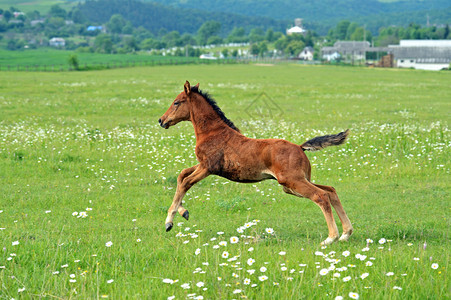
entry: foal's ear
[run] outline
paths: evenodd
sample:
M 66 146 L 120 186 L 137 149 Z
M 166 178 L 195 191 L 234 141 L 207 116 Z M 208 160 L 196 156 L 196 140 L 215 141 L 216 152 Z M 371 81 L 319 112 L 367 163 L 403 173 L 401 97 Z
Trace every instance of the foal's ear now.
M 184 91 L 187 96 L 189 96 L 191 91 L 191 89 L 190 84 L 187 80 L 184 86 Z
M 198 90 L 199 88 L 199 84 L 198 82 L 195 86 Z

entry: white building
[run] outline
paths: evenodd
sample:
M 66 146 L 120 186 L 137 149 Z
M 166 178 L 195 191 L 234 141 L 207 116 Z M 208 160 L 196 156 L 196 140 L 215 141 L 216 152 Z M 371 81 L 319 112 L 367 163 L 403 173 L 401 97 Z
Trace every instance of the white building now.
M 399 68 L 410 68 L 426 70 L 440 70 L 449 68 L 451 61 L 451 40 L 401 40 L 399 45 L 390 45 L 389 48 L 391 52 L 393 52 L 396 63 Z
M 287 29 L 286 33 L 287 35 L 298 34 L 306 34 L 307 32 L 307 30 L 303 28 L 302 23 L 302 19 L 298 18 L 296 18 L 295 21 L 295 26 L 294 26 L 289 29 Z
M 299 55 L 298 58 L 302 60 L 311 61 L 313 60 L 314 56 L 314 49 L 311 47 L 305 47 Z
M 65 40 L 62 38 L 55 37 L 49 40 L 49 45 L 55 47 L 64 47 L 65 45 Z

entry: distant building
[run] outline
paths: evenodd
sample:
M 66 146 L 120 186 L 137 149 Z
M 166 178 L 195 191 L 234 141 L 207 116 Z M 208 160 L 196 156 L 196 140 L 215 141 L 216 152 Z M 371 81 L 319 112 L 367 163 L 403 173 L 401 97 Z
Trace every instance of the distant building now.
M 342 57 L 346 60 L 365 60 L 366 56 L 366 52 L 370 51 L 371 46 L 369 42 L 365 41 L 336 41 L 333 47 L 323 47 L 321 50 L 323 59 L 330 60 L 331 57 L 337 57 L 336 53 L 340 54 L 340 57 Z
M 286 33 L 287 35 L 298 34 L 306 34 L 307 32 L 307 30 L 303 28 L 302 24 L 302 20 L 301 18 L 297 18 L 296 20 L 295 18 L 295 26 L 291 27 L 292 28 L 287 29 Z
M 313 60 L 314 56 L 314 49 L 311 47 L 305 47 L 299 55 L 298 58 L 302 60 L 311 61 Z
M 56 37 L 53 38 L 49 40 L 49 45 L 53 47 L 64 47 L 65 45 L 65 39 Z
M 98 30 L 99 31 L 103 31 L 103 27 L 101 26 L 88 26 L 86 30 L 88 31 L 92 31 L 90 32 Z
M 42 19 L 38 20 L 40 19 L 36 20 L 32 20 L 30 23 L 31 26 L 35 26 L 39 24 L 42 24 L 46 21 Z
M 26 15 L 22 12 L 13 12 L 14 18 L 16 18 L 22 15 L 22 16 Z
M 204 54 L 200 55 L 200 57 L 198 58 L 202 59 L 213 60 L 217 60 L 217 58 L 211 53 L 207 53 L 209 54 Z
M 401 40 L 399 45 L 389 45 L 390 52 L 393 52 L 397 67 L 402 68 L 410 68 L 428 70 L 440 70 L 449 68 L 451 61 L 451 40 Z

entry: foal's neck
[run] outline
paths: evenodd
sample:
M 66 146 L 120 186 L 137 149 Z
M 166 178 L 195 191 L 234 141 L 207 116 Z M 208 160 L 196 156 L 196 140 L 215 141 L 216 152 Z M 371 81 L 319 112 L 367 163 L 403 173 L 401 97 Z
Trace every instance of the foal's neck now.
M 220 117 L 218 114 L 208 102 L 199 95 L 196 96 L 193 101 L 190 120 L 194 127 L 196 138 L 198 140 L 205 136 L 213 134 L 215 132 L 221 131 L 229 127 Z

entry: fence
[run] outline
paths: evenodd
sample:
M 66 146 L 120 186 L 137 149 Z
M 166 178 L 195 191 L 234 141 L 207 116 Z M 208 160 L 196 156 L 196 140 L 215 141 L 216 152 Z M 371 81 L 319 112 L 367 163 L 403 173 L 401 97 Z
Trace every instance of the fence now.
M 78 71 L 91 70 L 97 70 L 122 68 L 141 66 L 152 66 L 175 65 L 198 64 L 230 64 L 249 63 L 249 60 L 233 59 L 226 59 L 210 60 L 194 58 L 190 59 L 171 59 L 132 61 L 101 62 L 87 63 L 79 64 Z M 68 64 L 14 64 L 16 65 L 8 64 L 0 65 L 0 71 L 35 71 L 52 72 L 71 71 L 75 70 L 74 67 Z
M 141 66 L 152 66 L 175 65 L 198 64 L 204 64 L 209 65 L 213 64 L 217 65 L 226 64 L 247 64 L 251 63 L 260 64 L 286 64 L 291 63 L 316 64 L 313 62 L 306 62 L 288 59 L 272 58 L 233 58 L 212 60 L 195 58 L 164 58 L 166 59 L 142 60 L 137 61 L 133 60 L 130 61 L 102 62 L 84 63 L 80 64 L 78 69 L 79 71 L 111 69 Z M 74 71 L 75 69 L 70 64 L 4 64 L 0 66 L 0 71 L 34 71 L 51 72 Z

